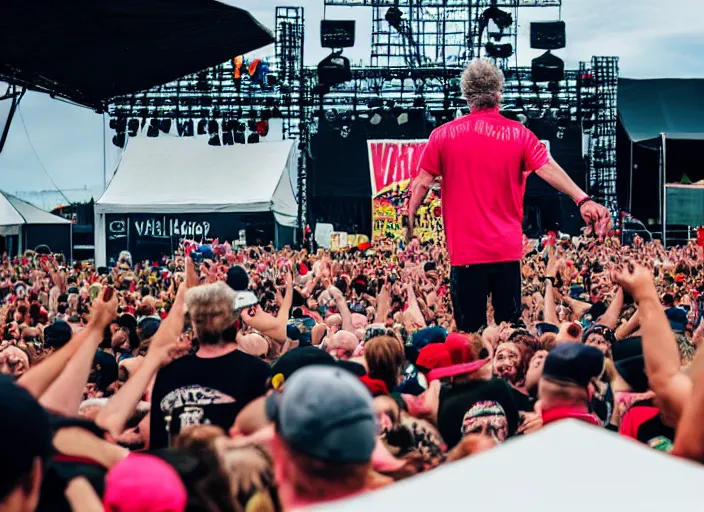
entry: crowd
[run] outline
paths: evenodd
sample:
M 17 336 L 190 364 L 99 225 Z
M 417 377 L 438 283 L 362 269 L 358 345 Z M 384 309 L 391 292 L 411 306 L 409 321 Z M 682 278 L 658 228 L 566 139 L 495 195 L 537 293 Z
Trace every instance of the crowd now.
M 177 256 L 157 262 L 133 262 L 127 252 L 113 268 L 96 268 L 87 263 L 69 266 L 58 256 L 27 253 L 21 258 L 3 258 L 0 287 L 2 320 L 0 424 L 6 443 L 0 471 L 0 503 L 12 510 L 228 510 L 290 510 L 375 489 L 534 432 L 561 418 L 575 418 L 680 456 L 704 461 L 704 431 L 697 420 L 702 409 L 702 357 L 695 352 L 704 335 L 700 295 L 704 289 L 704 258 L 697 244 L 665 250 L 658 242 L 621 246 L 617 238 L 601 240 L 551 235 L 539 242 L 523 240 L 521 317 L 496 326 L 489 303 L 485 328 L 469 333 L 456 329 L 450 291 L 450 266 L 444 251 L 431 243 L 381 244 L 366 252 L 326 253 L 253 247 L 238 249 L 217 242 L 203 246 L 188 242 Z M 253 291 L 258 303 L 246 300 Z
M 20 258 L 3 257 L 0 278 L 0 435 L 4 441 L 0 472 L 0 511 L 58 510 L 131 512 L 222 511 L 270 512 L 296 510 L 359 495 L 516 440 L 561 420 L 574 419 L 672 455 L 704 463 L 704 352 L 698 349 L 704 337 L 704 241 L 667 249 L 658 242 L 623 244 L 612 234 L 610 212 L 587 196 L 550 156 L 532 132 L 498 113 L 504 76 L 491 62 L 473 61 L 462 76 L 461 88 L 472 112 L 435 129 L 425 147 L 407 204 L 406 240 L 396 242 L 377 240 L 371 249 L 330 252 L 257 247 L 237 248 L 215 240 L 205 245 L 186 240 L 177 254 L 156 262 L 136 261 L 126 252 L 109 268 L 64 261 L 61 256 L 29 251 Z M 553 233 L 536 242 L 521 237 L 526 176 L 533 172 L 574 201 L 587 228 L 576 238 Z M 436 181 L 440 179 L 444 242 L 414 237 L 416 216 Z M 604 460 L 604 473 L 584 482 L 585 492 L 600 485 L 629 485 L 628 474 L 609 480 L 609 460 Z M 534 476 L 515 472 L 534 461 L 519 461 L 496 480 Z

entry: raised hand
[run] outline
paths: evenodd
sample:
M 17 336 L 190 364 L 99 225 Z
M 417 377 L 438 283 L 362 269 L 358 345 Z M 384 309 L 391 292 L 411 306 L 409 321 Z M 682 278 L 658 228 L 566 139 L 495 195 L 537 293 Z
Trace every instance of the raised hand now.
M 580 208 L 580 213 L 587 227 L 585 235 L 595 234 L 601 237 L 606 236 L 612 228 L 611 216 L 609 210 L 605 207 L 591 200 L 583 204 Z
M 647 298 L 653 298 L 658 299 L 658 296 L 652 273 L 642 266 L 629 262 L 623 268 L 612 270 L 611 275 L 612 282 L 622 287 L 626 292 L 630 293 L 637 302 Z

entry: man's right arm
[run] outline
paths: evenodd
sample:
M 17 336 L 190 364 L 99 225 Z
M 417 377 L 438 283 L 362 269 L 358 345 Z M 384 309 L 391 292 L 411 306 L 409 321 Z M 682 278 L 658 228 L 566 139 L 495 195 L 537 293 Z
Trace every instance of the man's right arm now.
M 430 188 L 435 178 L 432 174 L 424 170 L 422 170 L 412 182 L 411 195 L 408 208 L 408 214 L 409 230 L 413 230 L 416 214 L 420 205 L 424 202 Z

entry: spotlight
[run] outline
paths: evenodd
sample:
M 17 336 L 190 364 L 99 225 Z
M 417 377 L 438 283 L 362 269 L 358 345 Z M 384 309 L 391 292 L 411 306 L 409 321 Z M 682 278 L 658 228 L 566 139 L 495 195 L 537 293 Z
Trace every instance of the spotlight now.
M 251 144 L 258 143 L 260 142 L 260 138 L 259 134 L 255 133 L 250 133 L 247 139 L 247 143 Z
M 374 112 L 370 119 L 370 124 L 374 126 L 378 126 L 383 120 L 381 113 L 377 111 L 378 112 Z
M 136 137 L 140 127 L 140 121 L 137 119 L 133 118 L 128 121 L 128 133 L 130 137 Z
M 189 137 L 194 135 L 194 123 L 192 119 L 188 119 L 178 124 L 179 135 Z
M 221 144 L 220 138 L 218 134 L 216 132 L 215 134 L 211 134 L 209 138 L 208 144 L 212 146 L 220 146 Z
M 222 145 L 226 145 L 229 146 L 234 145 L 234 134 L 232 130 L 226 130 L 228 131 L 223 131 L 222 136 Z
M 397 118 L 397 123 L 401 126 L 408 123 L 409 119 L 408 113 L 404 112 L 402 112 Z
M 343 139 L 344 138 L 348 138 L 351 132 L 351 129 L 349 125 L 345 125 L 341 127 L 340 134 Z
M 210 120 L 209 122 L 208 120 L 208 134 L 211 135 L 217 135 L 219 132 L 219 127 L 218 122 L 214 120 Z
M 171 124 L 171 120 L 169 119 L 164 119 L 160 121 L 160 125 L 159 127 L 162 132 L 166 134 L 170 133 Z
M 245 144 L 245 137 L 243 132 L 235 132 L 234 135 L 234 142 L 237 144 Z
M 330 123 L 332 123 L 336 120 L 337 116 L 337 112 L 336 109 L 329 109 L 324 112 L 324 114 L 325 120 Z
M 159 129 L 160 123 L 158 119 L 154 118 L 153 117 L 150 121 L 148 128 L 147 135 L 149 137 L 158 137 L 159 133 Z
M 258 133 L 261 137 L 265 137 L 268 135 L 269 131 L 269 125 L 268 121 L 264 120 L 262 120 L 256 123 L 256 133 Z
M 403 12 L 396 6 L 391 6 L 387 11 L 385 15 L 386 20 L 390 26 L 398 31 L 400 31 L 403 19 Z
M 247 127 L 245 123 L 241 121 L 240 120 L 237 124 L 237 131 L 243 133 L 245 132 Z
M 509 58 L 514 52 L 512 44 L 508 43 L 498 45 L 492 42 L 488 42 L 485 46 L 486 51 L 488 56 L 492 58 Z
M 204 135 L 208 132 L 206 132 L 207 124 L 207 120 L 205 119 L 201 119 L 198 123 L 197 131 L 198 135 Z
M 343 56 L 339 50 L 334 52 L 320 62 L 317 67 L 319 83 L 323 91 L 329 90 L 329 87 L 343 83 L 352 79 L 352 73 L 349 59 Z
M 564 61 L 553 54 L 549 50 L 542 55 L 532 60 L 532 78 L 534 82 L 558 82 L 564 80 Z
M 112 141 L 114 145 L 120 148 L 124 148 L 125 147 L 126 139 L 126 134 L 123 132 L 118 132 L 113 136 Z

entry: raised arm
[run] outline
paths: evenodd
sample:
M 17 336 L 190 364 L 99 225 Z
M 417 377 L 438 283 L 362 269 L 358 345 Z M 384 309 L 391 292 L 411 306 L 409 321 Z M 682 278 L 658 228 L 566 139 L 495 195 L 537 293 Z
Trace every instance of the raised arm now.
M 103 338 L 103 331 L 117 315 L 117 297 L 114 293 L 111 298 L 106 302 L 99 298 L 94 301 L 91 320 L 88 328 L 91 333 L 76 352 L 74 356 L 68 361 L 58 377 L 41 396 L 39 400 L 44 407 L 54 412 L 68 416 L 76 416 L 83 397 L 83 391 L 87 382 L 97 350 Z
M 598 323 L 607 327 L 613 330 L 617 326 L 624 300 L 623 290 L 619 288 L 607 310 L 599 319 L 595 319 Z
M 170 350 L 175 347 L 184 324 L 186 285 L 181 285 L 178 291 L 173 305 L 167 317 L 162 323 L 151 341 L 148 352 L 139 368 L 101 410 L 95 420 L 96 424 L 107 431 L 114 437 L 119 436 L 124 430 L 127 423 L 159 369 L 171 360 Z
M 625 270 L 612 272 L 612 280 L 632 295 L 639 305 L 639 314 L 643 349 L 646 371 L 651 389 L 657 396 L 666 415 L 675 418 L 679 418 L 685 405 L 691 396 L 692 384 L 690 378 L 680 372 L 680 354 L 675 338 L 659 299 L 651 273 L 641 266 L 629 264 Z
M 435 179 L 435 176 L 425 170 L 421 170 L 417 177 L 412 180 L 411 189 L 411 194 L 408 206 L 408 222 L 406 238 L 408 242 L 414 235 L 414 227 L 416 214 L 420 205 L 424 202 L 432 184 Z

